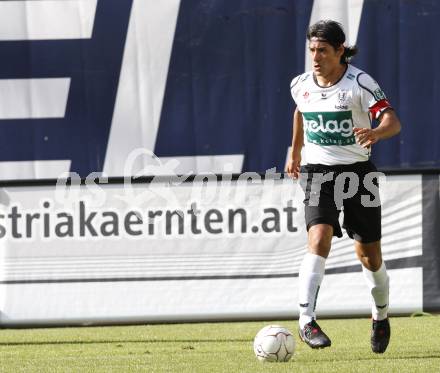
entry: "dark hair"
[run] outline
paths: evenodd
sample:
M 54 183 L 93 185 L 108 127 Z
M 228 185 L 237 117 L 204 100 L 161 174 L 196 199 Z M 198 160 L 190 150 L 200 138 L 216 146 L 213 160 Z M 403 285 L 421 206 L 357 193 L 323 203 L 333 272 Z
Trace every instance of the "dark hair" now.
M 307 32 L 307 38 L 310 42 L 312 38 L 316 38 L 320 41 L 326 42 L 333 46 L 334 49 L 338 49 L 345 42 L 346 38 L 341 24 L 335 21 L 331 20 L 321 20 L 310 26 Z M 342 64 L 349 63 L 352 57 L 358 52 L 358 48 L 355 46 L 344 46 L 344 52 L 341 58 L 340 63 Z

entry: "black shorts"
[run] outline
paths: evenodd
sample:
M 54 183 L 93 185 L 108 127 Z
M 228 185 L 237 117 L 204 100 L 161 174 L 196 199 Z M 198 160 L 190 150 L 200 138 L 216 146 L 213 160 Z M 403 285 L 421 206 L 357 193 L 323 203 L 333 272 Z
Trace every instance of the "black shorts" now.
M 351 164 L 331 166 L 316 164 L 308 164 L 301 167 L 301 174 L 300 183 L 305 193 L 305 218 L 307 229 L 316 224 L 328 224 L 334 227 L 333 236 L 342 237 L 342 233 L 339 221 L 339 214 L 342 209 L 344 213 L 343 226 L 349 237 L 363 243 L 368 243 L 380 240 L 381 236 L 381 210 L 379 194 L 378 174 L 376 167 L 369 161 Z M 355 184 L 358 179 L 358 185 Z

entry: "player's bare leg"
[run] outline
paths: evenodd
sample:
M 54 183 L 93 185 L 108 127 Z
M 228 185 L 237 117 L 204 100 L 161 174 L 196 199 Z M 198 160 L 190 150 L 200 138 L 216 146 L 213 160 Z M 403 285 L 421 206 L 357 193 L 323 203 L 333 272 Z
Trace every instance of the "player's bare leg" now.
M 357 255 L 362 264 L 363 272 L 373 299 L 372 314 L 372 318 L 371 347 L 374 353 L 384 353 L 389 343 L 390 335 L 390 327 L 387 313 L 389 305 L 389 278 L 386 269 L 385 264 L 382 259 L 380 241 L 365 244 L 355 240 L 355 247 Z
M 317 224 L 310 227 L 308 233 L 308 252 L 315 255 L 318 255 L 326 259 L 328 257 L 331 247 L 331 243 L 333 235 L 333 226 L 326 224 Z
M 301 265 L 299 276 L 299 307 L 300 311 L 299 326 L 299 332 L 300 338 L 312 348 L 321 348 L 330 346 L 331 342 L 327 335 L 324 333 L 316 322 L 315 307 L 320 286 L 324 275 L 325 267 L 325 261 L 330 251 L 333 229 L 332 225 L 322 224 L 318 224 L 310 227 L 308 234 L 308 252 L 305 256 Z

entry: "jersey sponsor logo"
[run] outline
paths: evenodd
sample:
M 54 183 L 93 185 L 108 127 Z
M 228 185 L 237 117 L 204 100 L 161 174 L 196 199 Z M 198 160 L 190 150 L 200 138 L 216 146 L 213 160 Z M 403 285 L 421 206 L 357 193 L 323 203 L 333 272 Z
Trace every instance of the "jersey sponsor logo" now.
M 305 129 L 308 141 L 315 144 L 324 146 L 333 145 L 338 145 L 343 146 L 355 144 L 355 139 L 353 131 L 353 126 L 352 111 L 336 111 L 334 112 L 304 112 L 303 115 Z
M 335 109 L 340 110 L 348 110 L 348 94 L 347 90 L 342 90 L 340 91 L 339 91 L 337 96 L 338 102 L 339 103 L 335 105 Z

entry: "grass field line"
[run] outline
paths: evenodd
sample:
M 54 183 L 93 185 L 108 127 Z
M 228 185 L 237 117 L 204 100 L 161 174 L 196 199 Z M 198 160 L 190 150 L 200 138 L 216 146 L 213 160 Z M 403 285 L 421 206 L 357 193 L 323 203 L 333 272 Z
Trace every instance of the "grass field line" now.
M 300 341 L 296 333 L 297 320 L 237 322 L 138 325 L 128 326 L 84 327 L 23 329 L 0 329 L 0 372 L 147 372 L 206 373 L 223 372 L 227 373 L 282 372 L 388 372 L 402 373 L 407 372 L 440 372 L 440 316 L 391 317 L 391 343 L 384 355 L 371 352 L 369 342 L 371 322 L 368 318 L 354 319 L 327 319 L 318 321 L 332 340 L 332 346 L 323 350 L 313 350 Z M 280 324 L 291 330 L 295 337 L 296 347 L 293 358 L 288 363 L 261 363 L 255 358 L 252 347 L 253 337 L 262 327 L 270 324 Z

